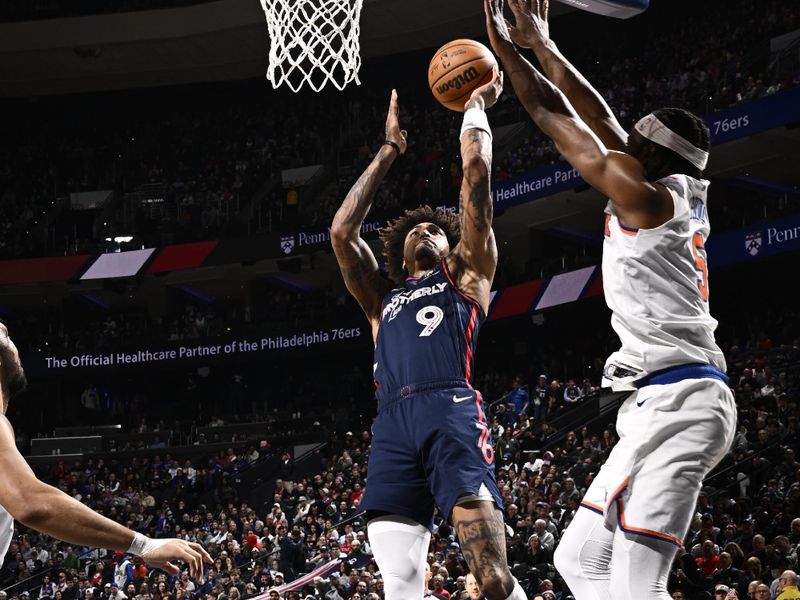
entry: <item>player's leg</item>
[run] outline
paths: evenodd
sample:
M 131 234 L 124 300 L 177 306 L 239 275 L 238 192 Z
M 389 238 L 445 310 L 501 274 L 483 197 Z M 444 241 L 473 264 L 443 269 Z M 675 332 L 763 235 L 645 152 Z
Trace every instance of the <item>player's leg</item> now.
M 610 593 L 612 549 L 616 528 L 609 525 L 601 510 L 582 505 L 564 533 L 555 551 L 554 562 L 556 569 L 565 580 L 576 600 L 608 600 L 612 597 Z
M 449 516 L 455 528 L 464 558 L 486 598 L 490 600 L 522 600 L 526 598 L 523 590 L 512 576 L 507 565 L 505 527 L 502 510 L 502 500 L 494 475 L 494 451 L 480 393 L 470 388 L 453 388 L 428 395 L 423 403 L 419 404 L 421 415 L 429 426 L 421 431 L 420 447 L 424 458 L 428 484 L 442 513 Z M 453 401 L 471 395 L 472 401 Z
M 368 515 L 368 532 L 375 559 L 385 582 L 385 600 L 408 600 L 422 597 L 426 561 L 434 510 L 434 500 L 429 490 L 417 447 L 413 445 L 414 423 L 412 402 L 397 402 L 380 410 L 373 426 L 373 437 L 368 466 L 368 478 L 360 506 Z
M 493 500 L 487 499 L 473 500 L 455 505 L 452 512 L 452 519 L 458 538 L 462 553 L 472 573 L 476 578 L 482 592 L 488 600 L 525 600 L 526 596 L 520 585 L 512 576 L 508 567 L 506 555 L 506 534 L 502 511 L 496 506 Z
M 628 484 L 615 498 L 619 530 L 615 533 L 611 569 L 611 586 L 615 597 L 623 600 L 645 597 L 668 600 L 666 582 L 675 553 L 687 532 L 705 476 L 728 451 L 735 431 L 735 406 L 732 394 L 725 384 L 714 379 L 689 379 L 666 385 L 653 385 L 641 389 L 642 412 L 648 414 L 649 428 L 637 455 Z
M 614 600 L 631 600 L 645 598 L 649 600 L 671 600 L 667 589 L 667 581 L 671 565 L 676 553 L 676 545 L 667 541 L 624 532 L 621 528 L 617 528 L 614 537 L 614 549 L 611 564 L 611 576 L 610 583 Z M 577 600 L 582 600 L 580 596 L 576 595 Z
M 395 514 L 378 517 L 370 520 L 367 527 L 371 547 L 385 585 L 385 600 L 404 600 L 422 598 L 423 592 L 425 565 L 431 534 L 427 528 L 407 517 Z
M 624 483 L 629 477 L 645 425 L 630 411 L 635 405 L 638 392 L 630 395 L 625 401 L 619 411 L 616 427 L 620 438 L 583 497 L 580 508 L 564 533 L 554 554 L 554 563 L 577 600 L 606 600 L 611 598 L 610 589 L 612 549 L 617 522 L 613 497 L 616 490 L 624 489 Z

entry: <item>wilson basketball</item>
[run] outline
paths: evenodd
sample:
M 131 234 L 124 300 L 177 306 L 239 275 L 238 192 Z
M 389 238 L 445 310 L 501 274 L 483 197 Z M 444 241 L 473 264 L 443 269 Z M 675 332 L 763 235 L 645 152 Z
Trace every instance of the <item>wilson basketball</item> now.
M 435 98 L 445 107 L 455 111 L 463 112 L 465 103 L 474 89 L 490 81 L 492 76 L 492 69 L 498 63 L 491 51 L 481 43 L 468 39 L 457 39 L 446 44 L 437 50 L 429 65 L 428 80 L 429 86 Z

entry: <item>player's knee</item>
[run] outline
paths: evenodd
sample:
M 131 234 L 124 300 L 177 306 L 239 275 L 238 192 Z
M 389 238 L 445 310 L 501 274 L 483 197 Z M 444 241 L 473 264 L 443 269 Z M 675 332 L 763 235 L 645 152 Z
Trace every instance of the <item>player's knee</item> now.
M 487 600 L 506 600 L 511 594 L 514 588 L 514 581 L 507 569 L 498 568 L 493 569 L 488 573 L 484 573 L 479 582 L 480 589 Z

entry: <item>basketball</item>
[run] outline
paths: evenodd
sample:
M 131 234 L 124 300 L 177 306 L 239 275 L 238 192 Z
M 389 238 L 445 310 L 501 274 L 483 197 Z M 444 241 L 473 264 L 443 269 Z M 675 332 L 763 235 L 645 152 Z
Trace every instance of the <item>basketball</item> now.
M 492 69 L 498 64 L 491 51 L 481 43 L 468 39 L 457 39 L 446 44 L 437 50 L 429 65 L 428 80 L 429 86 L 434 96 L 443 106 L 454 111 L 463 112 L 465 103 L 474 89 L 489 82 L 492 76 Z

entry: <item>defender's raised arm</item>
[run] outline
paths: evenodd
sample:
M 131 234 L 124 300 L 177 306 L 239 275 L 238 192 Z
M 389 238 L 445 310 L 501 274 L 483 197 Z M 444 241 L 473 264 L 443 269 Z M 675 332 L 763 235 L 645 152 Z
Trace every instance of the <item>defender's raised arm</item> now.
M 628 136 L 601 95 L 561 53 L 549 34 L 549 0 L 509 0 L 509 6 L 514 16 L 515 25 L 507 27 L 512 40 L 518 46 L 532 49 L 548 79 L 567 97 L 579 116 L 606 146 L 609 150 L 624 150 Z

